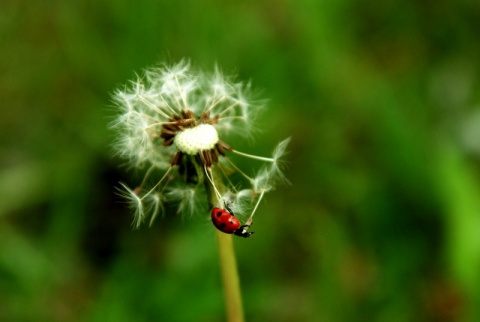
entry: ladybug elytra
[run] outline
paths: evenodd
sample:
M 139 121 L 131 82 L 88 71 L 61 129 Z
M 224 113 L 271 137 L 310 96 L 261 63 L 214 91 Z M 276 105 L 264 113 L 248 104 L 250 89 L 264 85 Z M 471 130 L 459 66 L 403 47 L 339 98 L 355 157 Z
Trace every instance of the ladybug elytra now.
M 238 219 L 229 208 L 230 207 L 226 206 L 226 210 L 216 207 L 213 208 L 211 214 L 212 221 L 215 227 L 219 230 L 225 233 L 230 234 L 234 234 L 246 238 L 253 234 L 253 232 L 248 232 L 249 225 L 242 225 Z

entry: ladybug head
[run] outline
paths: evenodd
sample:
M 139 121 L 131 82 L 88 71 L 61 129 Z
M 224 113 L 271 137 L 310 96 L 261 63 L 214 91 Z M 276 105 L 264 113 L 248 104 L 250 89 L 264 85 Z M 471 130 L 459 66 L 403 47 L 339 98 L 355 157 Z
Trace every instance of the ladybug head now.
M 250 225 L 242 225 L 240 228 L 235 231 L 234 232 L 235 235 L 238 236 L 246 238 L 250 237 L 255 232 L 249 232 L 248 230 L 250 227 Z

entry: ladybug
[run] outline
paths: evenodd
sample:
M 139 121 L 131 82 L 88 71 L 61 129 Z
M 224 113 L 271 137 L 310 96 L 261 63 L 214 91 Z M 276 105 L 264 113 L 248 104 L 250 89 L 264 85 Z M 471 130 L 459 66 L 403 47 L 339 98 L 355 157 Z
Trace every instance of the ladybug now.
M 229 207 L 225 205 L 226 210 L 216 207 L 213 208 L 211 214 L 212 221 L 215 227 L 219 230 L 225 233 L 230 234 L 234 234 L 238 236 L 246 238 L 250 237 L 254 232 L 249 232 L 248 229 L 251 225 L 241 225 L 237 217 L 235 217 L 233 213 Z

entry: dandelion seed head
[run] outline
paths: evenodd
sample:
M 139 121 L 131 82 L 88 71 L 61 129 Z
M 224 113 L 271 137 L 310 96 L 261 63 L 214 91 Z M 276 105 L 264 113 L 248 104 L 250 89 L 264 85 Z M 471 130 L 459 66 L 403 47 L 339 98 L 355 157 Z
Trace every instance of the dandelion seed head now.
M 118 132 L 114 143 L 117 154 L 126 159 L 133 168 L 148 169 L 141 184 L 133 190 L 122 184 L 121 195 L 133 210 L 134 218 L 133 224 L 136 228 L 148 218 L 150 223 L 164 211 L 164 203 L 174 201 L 178 203 L 178 212 L 192 214 L 201 204 L 200 199 L 205 196 L 205 186 L 211 186 L 208 191 L 214 191 L 219 202 L 232 204 L 232 208 L 235 212 L 244 213 L 254 204 L 254 212 L 265 192 L 272 190 L 277 182 L 286 182 L 282 162 L 289 140 L 282 141 L 275 149 L 271 158 L 251 155 L 235 150 L 223 140 L 233 135 L 250 135 L 256 128 L 253 120 L 263 105 L 252 100 L 251 83 L 235 82 L 233 78 L 226 77 L 217 66 L 213 73 L 206 73 L 194 68 L 187 59 L 171 65 L 164 64 L 148 69 L 115 93 L 113 99 L 118 108 L 118 115 L 112 126 Z M 263 162 L 257 171 L 246 171 L 232 162 L 228 156 L 231 152 Z M 250 185 L 249 189 L 236 190 L 243 183 L 232 183 L 228 177 L 233 170 L 239 172 L 244 184 Z M 226 180 L 228 188 L 220 189 L 215 188 L 215 182 L 222 182 Z M 156 182 L 150 190 L 144 188 L 152 182 Z M 223 178 L 213 178 L 213 173 L 218 174 Z M 228 191 L 223 197 L 219 191 Z M 154 181 L 163 172 L 161 179 Z

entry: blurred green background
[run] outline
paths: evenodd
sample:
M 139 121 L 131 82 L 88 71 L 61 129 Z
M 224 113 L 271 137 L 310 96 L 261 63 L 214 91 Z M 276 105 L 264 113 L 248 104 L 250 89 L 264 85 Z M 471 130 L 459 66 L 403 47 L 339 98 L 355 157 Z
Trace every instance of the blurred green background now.
M 1 0 L 0 5 L 0 321 L 223 321 L 225 316 L 215 237 L 207 213 L 183 219 L 171 213 L 156 221 L 152 228 L 131 229 L 131 214 L 114 192 L 119 180 L 135 185 L 139 175 L 122 166 L 124 161 L 114 158 L 110 145 L 115 135 L 106 127 L 114 113 L 110 94 L 137 73 L 166 57 L 173 61 L 186 57 L 205 70 L 217 64 L 228 73 L 236 73 L 241 80 L 250 80 L 268 102 L 268 109 L 259 120 L 260 134 L 254 142 L 228 141 L 240 150 L 267 155 L 276 143 L 291 135 L 287 174 L 292 184 L 278 187 L 257 210 L 254 238 L 235 240 L 247 321 L 480 321 L 480 5 L 478 1 L 416 1 L 331 0 L 165 1 L 89 0 L 77 1 Z

